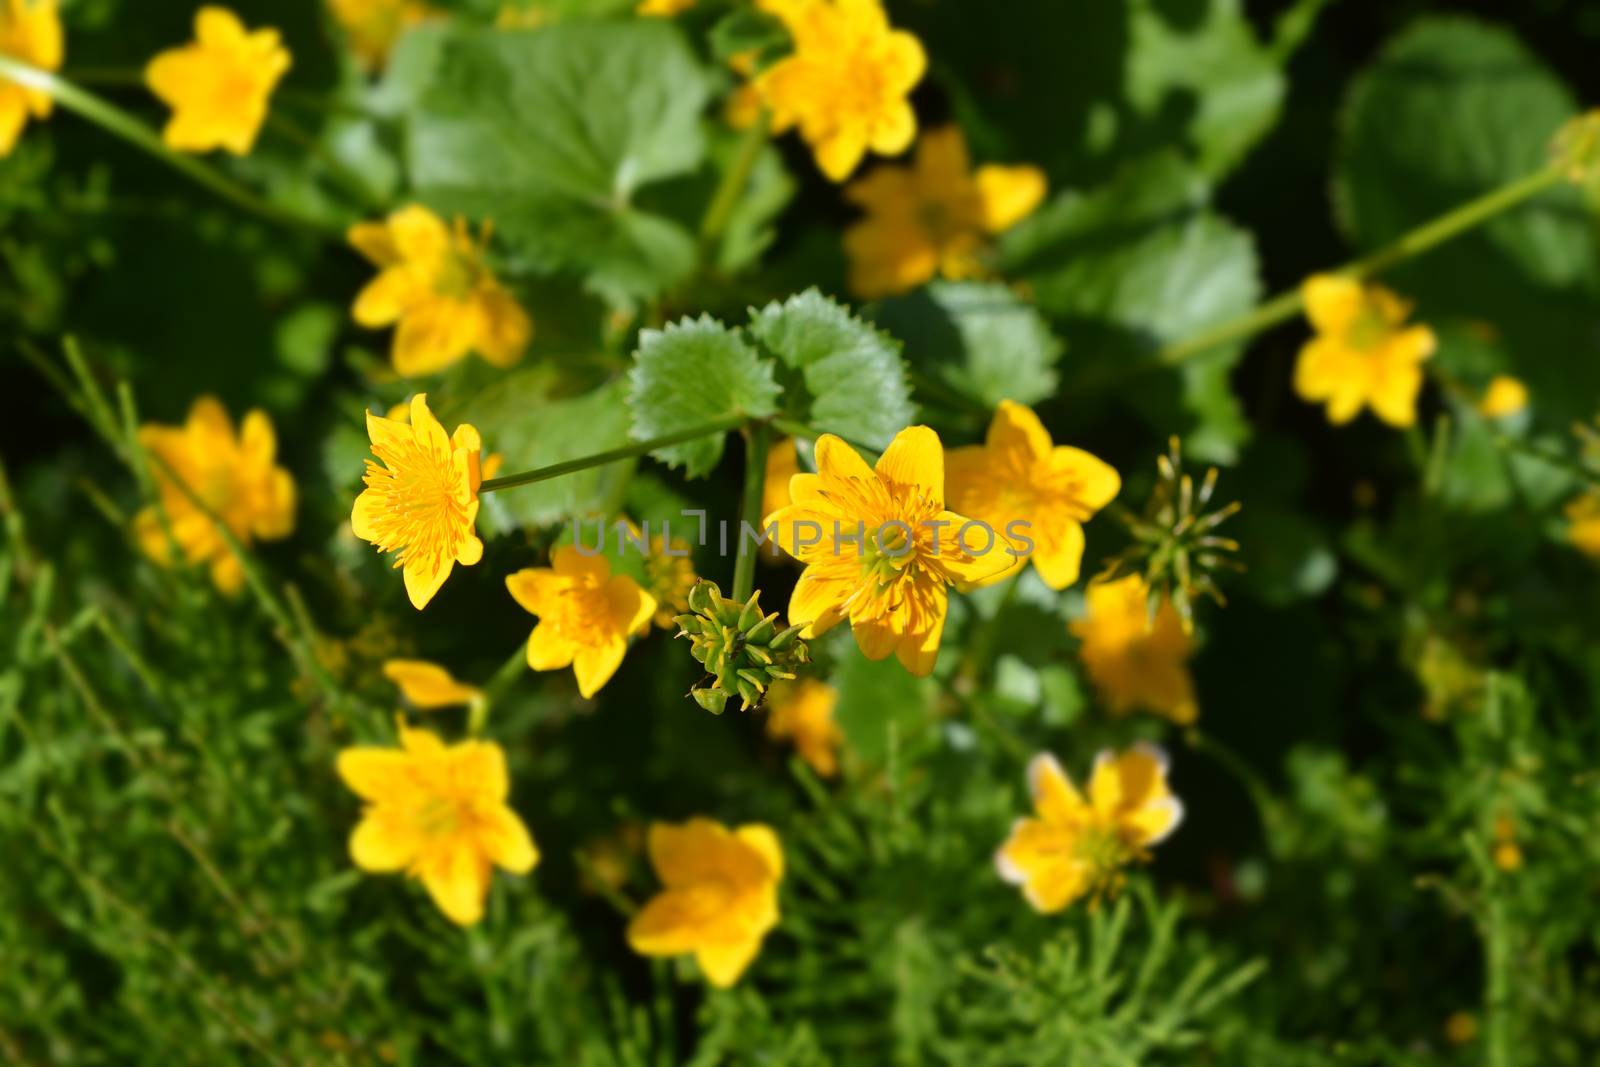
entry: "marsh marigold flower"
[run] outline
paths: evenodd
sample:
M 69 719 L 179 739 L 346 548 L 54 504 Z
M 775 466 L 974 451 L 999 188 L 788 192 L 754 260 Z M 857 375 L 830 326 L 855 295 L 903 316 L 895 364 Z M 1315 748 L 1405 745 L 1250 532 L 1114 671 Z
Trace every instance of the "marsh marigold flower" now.
M 479 505 L 481 439 L 475 427 L 462 423 L 450 437 L 426 405 L 426 393 L 412 398 L 409 424 L 367 414 L 367 427 L 375 461 L 366 460 L 365 489 L 356 499 L 351 517 L 354 535 L 375 545 L 381 551 L 398 553 L 393 566 L 401 569 L 410 601 L 420 611 L 437 593 L 457 563 L 468 566 L 480 561 L 484 547 L 474 531 Z
M 1180 726 L 1195 722 L 1199 712 L 1188 664 L 1193 644 L 1170 600 L 1164 598 L 1152 621 L 1149 611 L 1149 589 L 1142 575 L 1134 574 L 1112 581 L 1091 582 L 1086 593 L 1086 615 L 1068 627 L 1080 641 L 1080 656 L 1091 679 L 1114 714 L 1123 715 L 1142 709 L 1164 716 Z
M 159 54 L 148 66 L 144 75 L 149 89 L 173 110 L 162 136 L 167 146 L 180 151 L 205 152 L 221 148 L 241 157 L 251 151 L 268 112 L 270 95 L 291 64 L 290 54 L 282 45 L 278 30 L 267 28 L 249 32 L 233 11 L 209 5 L 200 9 L 195 17 L 195 42 Z
M 626 934 L 633 950 L 645 956 L 694 955 L 706 979 L 719 989 L 732 986 L 758 954 L 763 938 L 779 919 L 777 888 L 783 874 L 783 858 L 777 834 L 764 824 L 748 824 L 733 830 L 711 819 L 695 818 L 680 825 L 656 823 L 649 829 L 648 850 L 651 863 L 664 888 L 633 917 Z
M 1486 418 L 1494 419 L 1505 418 L 1523 411 L 1528 406 L 1529 392 L 1525 384 L 1515 377 L 1507 375 L 1495 375 L 1488 384 L 1478 404 L 1478 412 Z
M 1570 543 L 1585 555 L 1600 561 L 1600 491 L 1590 490 L 1568 502 L 1563 511 L 1568 522 L 1567 536 Z
M 540 855 L 523 822 L 508 805 L 509 781 L 504 754 L 496 743 L 476 740 L 447 745 L 431 732 L 400 725 L 401 748 L 355 747 L 340 752 L 337 766 L 341 779 L 366 803 L 361 820 L 350 838 L 350 854 L 358 868 L 373 873 L 403 872 L 421 880 L 435 903 L 448 918 L 461 926 L 480 922 L 494 865 L 518 875 L 530 872 Z
M 1407 427 L 1415 423 L 1415 402 L 1423 381 L 1422 363 L 1433 354 L 1437 342 L 1431 329 L 1424 325 L 1405 326 L 1411 306 L 1386 288 L 1338 276 L 1317 274 L 1301 286 L 1306 312 L 1317 336 L 1301 348 L 1295 372 L 1295 391 L 1306 401 L 1325 404 L 1330 423 L 1341 424 L 1351 421 L 1367 405 L 1380 419 L 1396 427 Z
M 369 69 L 376 69 L 385 63 L 394 46 L 407 30 L 437 15 L 436 11 L 418 0 L 328 0 L 333 15 L 345 32 L 352 50 L 361 64 Z
M 880 0 L 760 0 L 760 6 L 783 22 L 793 39 L 794 52 L 760 74 L 754 83 L 772 117 L 772 129 L 778 134 L 797 127 L 824 174 L 836 183 L 847 178 L 868 150 L 891 156 L 903 152 L 914 140 L 917 120 L 907 97 L 926 71 L 926 55 L 916 36 L 891 29 Z
M 385 222 L 355 224 L 347 235 L 353 247 L 380 269 L 378 276 L 361 291 L 353 307 L 353 317 L 361 326 L 377 329 L 398 323 L 392 348 L 395 371 L 407 377 L 436 373 L 474 352 L 496 367 L 510 366 L 520 360 L 532 336 L 532 321 L 508 291 L 501 285 L 484 260 L 482 241 L 473 239 L 464 220 L 457 218 L 453 230 L 426 207 L 411 205 L 391 215 Z
M 1064 589 L 1078 579 L 1084 547 L 1083 523 L 1111 501 L 1120 490 L 1120 477 L 1114 469 L 1084 450 L 1056 445 L 1031 408 L 1003 400 L 992 418 L 984 445 L 951 449 L 946 456 L 949 503 L 953 510 L 984 522 L 997 531 L 1007 531 L 1018 520 L 1028 525 L 1016 527 L 1034 543 L 1030 557 L 1041 578 L 1053 589 Z
M 806 565 L 788 604 L 789 621 L 807 626 L 802 636 L 811 638 L 848 619 L 859 648 L 871 660 L 894 655 L 913 674 L 926 677 L 933 669 L 947 612 L 949 584 L 989 579 L 1013 565 L 1008 542 L 987 528 L 968 530 L 970 519 L 945 509 L 944 454 L 938 436 L 925 425 L 901 430 L 873 468 L 840 438 L 826 433 L 816 441 L 817 474 L 797 474 L 790 481 L 792 504 L 765 518 L 783 549 Z
M 246 415 L 239 435 L 221 402 L 207 395 L 195 401 L 183 427 L 149 424 L 139 429 L 139 444 L 190 489 L 240 542 L 281 539 L 292 533 L 296 500 L 295 484 L 287 471 L 276 465 L 276 436 L 267 414 L 255 409 Z M 244 585 L 244 570 L 215 524 L 191 500 L 160 465 L 152 463 L 152 475 L 159 490 L 160 512 L 154 504 L 140 511 L 134 521 L 134 534 L 144 552 L 157 562 L 169 563 L 174 545 L 189 564 L 208 564 L 214 584 L 225 593 L 234 593 Z
M 763 482 L 762 515 L 770 515 L 791 503 L 788 484 L 794 475 L 801 472 L 796 444 L 792 437 L 780 437 L 772 440 L 768 449 Z M 763 540 L 760 550 L 763 556 L 774 562 L 784 557 L 781 547 L 773 540 Z
M 799 755 L 820 777 L 832 777 L 838 773 L 838 751 L 845 737 L 834 716 L 839 696 L 837 688 L 814 678 L 804 678 L 791 682 L 779 682 L 771 686 L 767 702 L 769 710 L 766 732 L 770 739 L 792 742 Z
M 630 635 L 646 633 L 657 607 L 655 599 L 627 575 L 612 575 L 609 563 L 603 556 L 586 556 L 571 544 L 554 549 L 551 568 L 528 568 L 506 577 L 507 588 L 517 603 L 540 620 L 530 635 L 526 658 L 531 669 L 541 671 L 573 668 L 581 695 L 588 699 L 601 689 L 621 665 Z
M 846 188 L 845 197 L 862 208 L 867 216 L 846 231 L 843 244 L 850 261 L 850 288 L 862 298 L 879 298 L 909 291 L 938 275 L 955 280 L 983 274 L 979 256 L 991 236 L 1005 231 L 1034 211 L 1046 193 L 1046 178 L 1037 167 L 985 165 L 973 170 L 961 129 L 952 126 L 926 132 L 918 143 L 912 166 L 881 164 Z
M 408 659 L 390 659 L 382 665 L 382 673 L 399 688 L 404 699 L 414 708 L 425 710 L 475 704 L 483 700 L 483 691 L 477 687 L 460 682 L 453 677 L 446 668 L 428 661 Z
M 64 36 L 59 16 L 57 0 L 0 0 L 0 53 L 49 72 L 59 70 L 64 60 Z M 0 78 L 0 159 L 11 153 L 30 117 L 44 119 L 53 111 L 53 100 L 48 93 Z
M 1077 789 L 1052 755 L 1040 753 L 1028 763 L 1028 780 L 1036 816 L 1019 819 L 996 856 L 996 866 L 1003 880 L 1021 887 L 1026 900 L 1040 913 L 1056 913 L 1086 895 L 1092 903 L 1119 890 L 1127 865 L 1148 860 L 1148 848 L 1160 842 L 1179 825 L 1184 811 L 1181 802 L 1171 793 L 1166 780 L 1168 766 L 1165 754 L 1151 746 L 1139 745 L 1119 755 L 1104 750 L 1096 757 L 1086 796 Z

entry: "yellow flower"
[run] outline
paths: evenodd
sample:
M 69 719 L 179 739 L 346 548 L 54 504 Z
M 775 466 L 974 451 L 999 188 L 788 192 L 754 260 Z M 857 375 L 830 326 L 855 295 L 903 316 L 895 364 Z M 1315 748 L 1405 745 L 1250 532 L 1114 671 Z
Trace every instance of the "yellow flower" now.
M 771 115 L 774 133 L 797 127 L 824 174 L 833 181 L 843 181 L 857 166 L 868 149 L 883 155 L 896 155 L 908 148 L 916 134 L 916 118 L 907 97 L 926 71 L 926 56 L 918 39 L 907 32 L 892 30 L 879 0 L 760 0 L 760 6 L 785 24 L 793 40 L 794 52 L 760 74 L 755 84 Z
M 1527 407 L 1529 395 L 1526 385 L 1518 379 L 1508 375 L 1496 375 L 1488 384 L 1478 405 L 1478 412 L 1486 418 L 1497 419 L 1517 414 Z
M 812 677 L 792 682 L 776 682 L 771 687 L 767 703 L 770 710 L 765 731 L 770 739 L 792 741 L 798 753 L 820 777 L 832 777 L 838 773 L 838 749 L 845 738 L 833 715 L 840 696 L 836 688 Z
M 1087 895 L 1092 905 L 1121 888 L 1125 866 L 1148 859 L 1148 848 L 1164 839 L 1180 824 L 1184 807 L 1167 786 L 1167 756 L 1155 747 L 1141 744 L 1119 755 L 1104 750 L 1096 757 L 1086 799 L 1077 789 L 1052 755 L 1041 753 L 1029 761 L 1028 780 L 1036 817 L 1019 819 L 996 856 L 996 866 L 1003 880 L 1022 887 L 1025 898 L 1039 913 L 1055 913 Z
M 444 584 L 455 564 L 472 565 L 480 561 L 484 546 L 474 533 L 479 504 L 481 438 L 473 426 L 464 423 L 449 437 L 427 406 L 425 393 L 412 398 L 409 425 L 368 414 L 367 425 L 372 451 L 379 461 L 366 460 L 365 489 L 356 499 L 351 517 L 354 535 L 375 545 L 382 553 L 398 552 L 394 566 L 402 569 L 406 590 L 413 605 L 420 611 Z
M 1078 580 L 1084 547 L 1083 523 L 1115 497 L 1121 486 L 1116 470 L 1085 451 L 1055 443 L 1031 408 L 1003 400 L 993 415 L 984 445 L 952 449 L 946 455 L 949 502 L 954 510 L 985 522 L 1001 533 L 1013 529 L 1033 542 L 1031 556 L 1017 560 L 1019 569 L 1030 557 L 1041 577 L 1052 589 L 1062 590 Z
M 421 880 L 439 909 L 456 924 L 471 925 L 481 920 L 493 866 L 518 874 L 530 872 L 540 857 L 524 823 L 507 804 L 510 785 L 503 751 L 492 741 L 468 741 L 447 746 L 431 732 L 399 725 L 401 748 L 357 747 L 344 750 L 338 757 L 337 769 L 345 784 L 366 802 L 361 819 L 350 839 L 350 853 L 357 867 L 370 873 L 404 872 Z
M 1092 582 L 1086 591 L 1087 615 L 1068 627 L 1080 641 L 1080 655 L 1089 675 L 1114 714 L 1122 715 L 1142 708 L 1163 716 L 1181 726 L 1195 722 L 1199 711 L 1187 662 L 1193 647 L 1171 602 L 1164 599 L 1152 622 L 1148 612 L 1148 587 L 1142 576 L 1135 574 L 1111 582 Z
M 1295 372 L 1295 391 L 1306 401 L 1326 404 L 1328 419 L 1335 424 L 1348 423 L 1367 405 L 1383 421 L 1401 428 L 1415 423 L 1415 401 L 1424 379 L 1420 364 L 1433 354 L 1437 342 L 1431 329 L 1424 325 L 1403 326 L 1411 307 L 1388 289 L 1333 275 L 1315 275 L 1302 284 L 1302 293 L 1308 318 L 1318 335 L 1301 348 Z
M 806 565 L 787 608 L 791 623 L 807 624 L 803 636 L 813 638 L 848 618 L 859 648 L 869 659 L 880 660 L 893 653 L 912 674 L 925 677 L 933 670 L 946 616 L 949 583 L 983 581 L 1009 568 L 1013 561 L 1004 539 L 944 507 L 944 459 L 939 437 L 928 427 L 916 426 L 900 431 L 873 469 L 840 438 L 826 433 L 816 441 L 817 474 L 796 474 L 790 481 L 793 503 L 766 517 L 765 526 L 775 525 L 780 547 Z
M 680 825 L 653 823 L 648 834 L 648 853 L 663 888 L 631 921 L 627 934 L 630 946 L 642 956 L 675 956 L 693 953 L 706 979 L 719 989 L 732 986 L 758 954 L 763 937 L 779 921 L 777 886 L 783 875 L 783 857 L 776 833 L 764 824 L 746 824 L 734 830 L 707 818 L 694 818 Z
M 1508 874 L 1522 868 L 1524 860 L 1523 854 L 1516 840 L 1516 825 L 1514 820 L 1506 815 L 1501 815 L 1496 818 L 1493 829 L 1494 843 L 1492 853 L 1493 862 L 1498 869 Z
M 145 77 L 148 88 L 174 111 L 162 134 L 166 146 L 179 151 L 207 152 L 221 147 L 240 157 L 250 152 L 268 112 L 269 97 L 292 63 L 289 52 L 282 46 L 278 30 L 267 28 L 249 32 L 233 11 L 211 5 L 200 9 L 195 18 L 196 42 L 160 53 L 147 67 Z
M 637 15 L 649 17 L 673 17 L 694 7 L 697 0 L 640 0 L 635 9 Z
M 866 212 L 866 218 L 847 229 L 843 243 L 850 260 L 850 287 L 862 298 L 878 298 L 906 292 L 939 275 L 956 280 L 982 274 L 979 256 L 989 237 L 1012 227 L 1035 210 L 1047 192 L 1044 173 L 1034 166 L 982 166 L 973 171 L 962 131 L 952 126 L 929 131 L 919 140 L 913 166 L 881 165 L 847 187 L 844 195 Z
M 219 400 L 205 395 L 194 402 L 183 427 L 149 424 L 140 428 L 139 441 L 146 451 L 166 464 L 181 483 L 191 489 L 241 543 L 286 538 L 293 530 L 296 499 L 295 483 L 287 471 L 276 465 L 276 438 L 270 418 L 258 409 L 247 413 L 239 435 Z M 152 474 L 159 489 L 160 511 L 153 505 L 142 509 L 135 518 L 133 532 L 143 551 L 157 562 L 170 563 L 173 542 L 190 564 L 209 564 L 215 586 L 229 594 L 243 587 L 244 570 L 216 526 L 160 467 L 152 462 Z
M 59 70 L 64 60 L 64 36 L 59 16 L 57 0 L 0 0 L 0 53 L 41 69 L 52 71 Z M 30 117 L 44 119 L 52 113 L 53 101 L 48 93 L 0 78 L 0 159 L 11 153 Z
M 1600 490 L 1591 489 L 1569 502 L 1563 510 L 1569 523 L 1567 533 L 1569 541 L 1581 552 L 1590 558 L 1600 560 Z
M 372 69 L 380 68 L 386 61 L 393 47 L 407 30 L 439 14 L 420 0 L 328 0 L 334 16 L 347 35 L 351 48 L 363 66 Z
M 519 361 L 532 338 L 532 321 L 484 262 L 482 242 L 472 239 L 464 219 L 457 219 L 453 230 L 424 206 L 411 205 L 391 215 L 386 222 L 356 224 L 348 233 L 349 242 L 381 271 L 359 294 L 352 311 L 357 324 L 376 329 L 399 323 L 393 346 L 394 369 L 404 377 L 436 373 L 475 351 L 494 366 L 507 367 Z
M 759 50 L 752 49 L 732 54 L 728 59 L 728 66 L 742 80 L 730 94 L 724 106 L 724 119 L 730 127 L 736 130 L 744 130 L 754 125 L 761 116 L 764 106 L 760 90 L 752 78 L 759 55 Z
M 771 515 L 791 503 L 789 492 L 789 483 L 793 476 L 801 472 L 796 445 L 793 438 L 782 437 L 771 440 L 767 456 L 763 484 L 762 515 Z M 782 559 L 784 552 L 774 540 L 765 540 L 761 547 L 762 555 L 774 562 Z
M 419 710 L 426 710 L 455 706 L 476 704 L 483 700 L 482 689 L 458 681 L 444 667 L 427 661 L 406 659 L 390 659 L 383 664 L 382 669 L 384 676 L 397 685 L 406 701 Z
M 1464 1011 L 1458 1011 L 1451 1014 L 1446 1020 L 1444 1027 L 1446 1038 L 1451 1044 L 1459 1046 L 1470 1044 L 1477 1038 L 1479 1031 L 1478 1021 L 1472 1013 Z
M 507 577 L 506 584 L 513 598 L 526 610 L 540 619 L 530 635 L 526 654 L 530 668 L 539 671 L 573 668 L 582 697 L 592 697 L 613 675 L 623 659 L 630 635 L 646 632 L 656 609 L 656 600 L 627 575 L 612 575 L 608 561 L 602 556 L 584 556 L 574 545 L 564 545 L 553 551 L 551 568 L 527 568 Z

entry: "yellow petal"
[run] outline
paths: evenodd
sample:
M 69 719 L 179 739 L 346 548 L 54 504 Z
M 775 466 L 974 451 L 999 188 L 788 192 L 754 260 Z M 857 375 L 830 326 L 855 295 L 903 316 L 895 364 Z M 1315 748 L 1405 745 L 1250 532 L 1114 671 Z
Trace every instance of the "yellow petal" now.
M 725 873 L 721 862 L 730 834 L 726 827 L 712 819 L 696 817 L 679 824 L 652 822 L 647 835 L 647 849 L 652 866 L 660 880 L 669 888 L 679 888 L 716 880 Z
M 415 609 L 422 610 L 431 601 L 448 578 L 455 564 L 454 559 L 442 559 L 436 562 L 424 555 L 406 557 L 403 564 L 403 579 L 408 596 Z
M 866 151 L 868 138 L 858 129 L 852 126 L 837 131 L 813 145 L 816 160 L 824 175 L 834 182 L 843 182 L 860 162 Z
M 578 651 L 577 646 L 550 622 L 540 622 L 531 633 L 527 649 L 527 661 L 531 669 L 538 671 L 561 669 L 571 666 Z
M 490 867 L 486 858 L 479 853 L 472 842 L 465 839 L 456 839 L 439 846 L 421 863 L 420 877 L 434 902 L 451 921 L 463 926 L 469 926 L 481 921 L 489 886 Z
M 641 588 L 634 579 L 626 575 L 615 575 L 610 578 L 606 586 L 607 600 L 616 629 L 625 636 L 648 631 L 649 623 L 657 608 L 656 598 Z
M 807 624 L 806 637 L 821 635 L 842 621 L 847 615 L 842 606 L 855 587 L 856 582 L 848 577 L 843 577 L 836 571 L 830 571 L 819 565 L 811 565 L 803 572 L 792 593 L 787 610 L 789 621 L 793 624 Z
M 782 878 L 784 870 L 783 856 L 778 836 L 772 828 L 764 824 L 744 824 L 735 831 L 735 836 L 754 851 L 763 861 L 772 880 L 776 881 Z
M 1059 529 L 1048 532 L 1035 530 L 1036 546 L 1031 558 L 1042 580 L 1053 590 L 1063 590 L 1075 583 L 1079 576 L 1085 541 L 1083 527 L 1075 522 L 1066 522 Z
M 377 814 L 368 814 L 356 827 L 348 844 L 352 860 L 361 870 L 373 873 L 388 873 L 405 869 L 415 860 L 423 843 L 413 824 L 406 820 L 385 817 Z
M 413 787 L 412 766 L 411 758 L 406 752 L 391 748 L 362 746 L 346 749 L 339 753 L 336 764 L 337 773 L 350 789 L 365 800 L 377 802 L 394 797 L 407 795 Z
M 909 673 L 918 677 L 926 677 L 931 674 L 935 664 L 947 613 L 948 594 L 942 586 L 928 594 L 932 608 L 917 618 L 910 632 L 904 636 L 895 650 L 897 658 Z
M 400 253 L 392 236 L 387 222 L 365 222 L 352 225 L 346 232 L 347 242 L 364 257 L 378 267 L 387 267 L 400 261 Z
M 873 477 L 873 470 L 849 444 L 833 434 L 822 434 L 816 440 L 814 453 L 818 473 L 825 478 L 858 479 L 870 481 Z M 791 481 L 791 493 L 796 489 Z
M 724 989 L 731 987 L 754 960 L 760 949 L 760 938 L 720 944 L 702 946 L 695 953 L 697 962 L 709 983 L 714 987 Z
M 1041 752 L 1033 757 L 1027 768 L 1028 785 L 1039 818 L 1050 824 L 1076 823 L 1083 815 L 1084 799 L 1053 755 Z
M 937 435 L 930 427 L 913 425 L 898 432 L 878 461 L 875 468 L 878 475 L 889 482 L 920 489 L 937 509 L 942 509 L 944 498 L 944 475 L 943 448 Z
M 479 319 L 474 306 L 430 295 L 407 308 L 396 331 L 393 349 L 393 362 L 396 372 L 405 377 L 433 374 L 459 361 L 468 354 L 479 331 Z
M 580 694 L 585 698 L 591 698 L 608 682 L 620 665 L 625 655 L 627 644 L 625 638 L 618 636 L 598 646 L 579 647 L 576 651 L 572 663 Z M 652 600 L 650 609 L 645 615 L 646 622 L 655 609 Z
M 978 169 L 975 175 L 984 227 L 989 233 L 996 234 L 1008 229 L 1035 211 L 1047 192 L 1047 182 L 1043 171 L 1033 166 L 1009 166 L 987 165 Z
M 1365 303 L 1365 292 L 1360 282 L 1345 277 L 1333 275 L 1315 275 L 1302 282 L 1301 291 L 1308 319 L 1320 334 L 1342 335 L 1362 313 Z
M 509 807 L 500 807 L 481 817 L 476 829 L 478 845 L 493 864 L 512 873 L 525 874 L 532 870 L 539 860 L 539 853 L 523 821 Z
M 507 576 L 505 581 L 509 592 L 520 606 L 533 615 L 541 616 L 551 613 L 557 600 L 570 585 L 570 579 L 557 574 L 552 568 L 526 568 Z
M 472 703 L 483 695 L 479 688 L 458 682 L 445 668 L 427 661 L 406 659 L 391 659 L 382 664 L 382 673 L 399 687 L 404 698 L 415 707 L 422 709 L 439 708 Z
M 1002 400 L 996 409 L 986 435 L 986 443 L 989 449 L 998 455 L 993 460 L 998 463 L 1006 461 L 1005 457 L 1013 457 L 1026 467 L 1043 460 L 1052 453 L 1053 443 L 1051 436 L 1032 409 L 1008 400 Z
M 1096 512 L 1111 502 L 1121 490 L 1120 475 L 1113 467 L 1086 451 L 1068 446 L 1057 446 L 1050 451 L 1046 466 L 1051 475 L 1074 483 L 1076 503 Z
M 669 891 L 658 894 L 646 903 L 630 922 L 627 932 L 628 943 L 635 952 L 648 956 L 673 956 L 693 952 L 703 939 L 705 926 L 709 917 L 704 899 L 688 892 Z
M 424 292 L 418 285 L 414 275 L 402 268 L 392 268 L 383 271 L 360 291 L 352 308 L 352 317 L 358 325 L 373 329 L 386 327 L 399 321 L 406 311 Z
M 533 337 L 533 321 L 510 294 L 497 285 L 480 293 L 478 298 L 479 304 L 480 335 L 475 346 L 480 355 L 493 366 L 507 367 L 519 362 Z

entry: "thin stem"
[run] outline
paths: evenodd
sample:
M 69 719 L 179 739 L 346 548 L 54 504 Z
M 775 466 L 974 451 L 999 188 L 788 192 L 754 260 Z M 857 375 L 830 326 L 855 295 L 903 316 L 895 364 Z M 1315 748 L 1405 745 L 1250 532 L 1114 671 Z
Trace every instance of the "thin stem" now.
M 287 212 L 267 202 L 200 159 L 171 150 L 151 128 L 124 110 L 60 77 L 0 53 L 0 78 L 46 93 L 63 107 L 149 154 L 235 206 L 269 221 L 334 239 L 339 235 L 325 224 Z
M 767 142 L 770 116 L 764 111 L 745 131 L 733 161 L 728 170 L 724 173 L 703 217 L 700 229 L 701 243 L 708 248 L 720 238 L 726 229 L 743 194 L 754 166 Z
M 622 460 L 636 457 L 658 449 L 712 435 L 729 432 L 745 423 L 744 416 L 728 416 L 698 427 L 540 468 L 484 481 L 479 488 L 480 494 L 493 492 L 544 481 Z
M 1564 181 L 1565 169 L 1554 162 L 1456 208 L 1417 227 L 1372 254 L 1330 272 L 1357 279 L 1365 279 L 1431 249 Z M 1168 365 L 1178 364 L 1232 341 L 1242 340 L 1300 313 L 1303 303 L 1299 288 L 1281 294 L 1246 314 L 1160 349 L 1156 362 Z
M 756 529 L 760 526 L 766 467 L 771 428 L 765 423 L 757 422 L 746 429 L 747 444 L 741 513 L 741 525 L 736 538 L 736 556 L 732 598 L 742 603 L 749 598 L 753 590 L 755 563 L 758 552 L 751 546 L 747 546 L 744 534 L 745 529 Z

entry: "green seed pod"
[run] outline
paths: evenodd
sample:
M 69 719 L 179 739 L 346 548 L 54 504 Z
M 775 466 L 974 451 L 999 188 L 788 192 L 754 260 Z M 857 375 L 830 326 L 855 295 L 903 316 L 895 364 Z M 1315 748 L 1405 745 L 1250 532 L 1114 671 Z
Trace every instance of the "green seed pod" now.
M 702 708 L 720 715 L 730 697 L 739 696 L 742 711 L 758 706 L 772 681 L 794 679 L 797 668 L 809 662 L 809 647 L 800 638 L 801 626 L 780 629 L 778 614 L 764 615 L 759 606 L 759 591 L 743 603 L 723 597 L 714 582 L 700 581 L 690 592 L 688 598 L 692 613 L 677 617 L 679 635 L 690 639 L 692 656 L 706 668 L 707 676 L 690 694 Z

